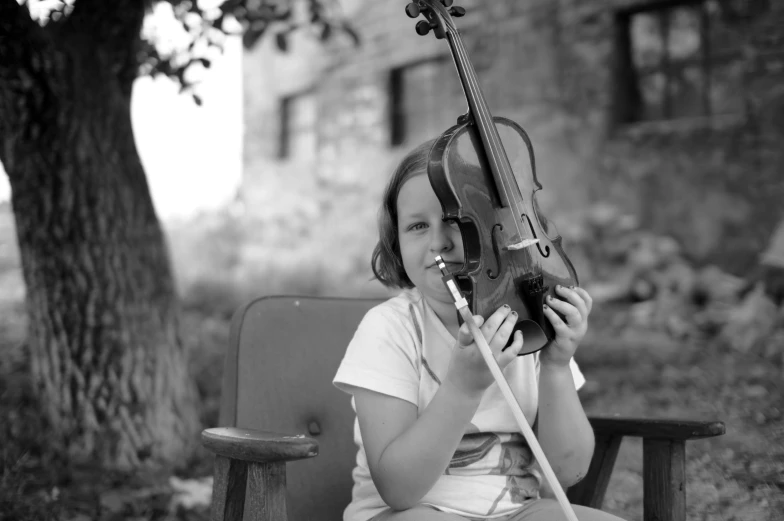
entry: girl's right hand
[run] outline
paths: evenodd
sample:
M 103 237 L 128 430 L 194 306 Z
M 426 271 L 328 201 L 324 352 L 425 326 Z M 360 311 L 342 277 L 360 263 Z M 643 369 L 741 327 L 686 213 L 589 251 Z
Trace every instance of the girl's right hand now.
M 465 394 L 472 397 L 480 396 L 495 381 L 467 326 L 464 322 L 459 329 L 456 347 L 453 350 L 446 378 L 449 383 Z M 523 337 L 521 331 L 516 331 L 513 343 L 506 349 L 501 351 L 507 343 L 517 321 L 517 313 L 512 311 L 508 306 L 504 305 L 494 312 L 486 321 L 479 314 L 473 317 L 483 335 L 487 341 L 496 360 L 502 370 L 513 360 L 517 357 L 523 346 Z

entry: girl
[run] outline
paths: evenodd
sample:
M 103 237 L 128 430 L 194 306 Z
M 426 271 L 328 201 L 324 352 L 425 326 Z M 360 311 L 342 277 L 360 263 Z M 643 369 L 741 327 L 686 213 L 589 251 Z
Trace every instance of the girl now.
M 344 514 L 344 521 L 454 521 L 484 519 L 539 521 L 565 519 L 556 500 L 540 498 L 541 475 L 509 408 L 465 325 L 459 326 L 455 307 L 433 258 L 441 254 L 452 272 L 462 268 L 464 253 L 461 235 L 456 225 L 442 222 L 442 209 L 425 172 L 432 140 L 418 147 L 404 158 L 387 185 L 379 218 L 380 238 L 371 258 L 374 274 L 385 286 L 403 289 L 399 295 L 371 309 L 360 323 L 334 379 L 335 386 L 351 394 L 357 417 L 354 434 L 358 449 L 352 500 Z M 546 303 L 544 312 L 556 330 L 556 341 L 539 353 L 517 358 L 524 341 L 519 330 L 503 352 L 518 317 L 504 305 L 486 319 L 475 317 L 528 420 L 532 422 L 545 454 L 564 489 L 580 480 L 587 472 L 594 446 L 593 432 L 576 393 L 585 380 L 571 357 L 586 331 L 592 300 L 583 289 L 559 287 L 555 290 L 566 302 L 555 299 Z M 575 511 L 581 521 L 618 520 L 614 515 L 575 505 Z M 564 322 L 553 310 L 567 317 Z

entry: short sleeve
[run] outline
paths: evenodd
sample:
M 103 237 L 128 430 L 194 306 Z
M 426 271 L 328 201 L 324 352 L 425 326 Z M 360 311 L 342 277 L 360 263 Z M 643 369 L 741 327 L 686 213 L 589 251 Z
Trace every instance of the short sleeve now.
M 363 388 L 402 399 L 418 405 L 419 365 L 417 353 L 421 349 L 418 345 L 413 323 L 403 314 L 394 309 L 386 308 L 382 305 L 372 309 L 364 316 L 351 340 L 341 363 L 333 380 L 333 384 L 342 391 L 353 394 L 353 388 Z

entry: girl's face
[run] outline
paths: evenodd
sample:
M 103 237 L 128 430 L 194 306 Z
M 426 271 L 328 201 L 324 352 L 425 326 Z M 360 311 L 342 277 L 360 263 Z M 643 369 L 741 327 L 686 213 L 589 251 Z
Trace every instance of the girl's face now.
M 456 224 L 443 222 L 441 205 L 434 192 L 425 173 L 413 176 L 401 186 L 397 199 L 398 223 L 398 235 L 402 260 L 405 271 L 412 282 L 429 301 L 434 308 L 436 303 L 452 304 L 451 296 L 441 279 L 441 273 L 435 262 L 435 255 L 441 255 L 450 271 L 455 272 L 462 268 L 464 261 L 462 236 Z

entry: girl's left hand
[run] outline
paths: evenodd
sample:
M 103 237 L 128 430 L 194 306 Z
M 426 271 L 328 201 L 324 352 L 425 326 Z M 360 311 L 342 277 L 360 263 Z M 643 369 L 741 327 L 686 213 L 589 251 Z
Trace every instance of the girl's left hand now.
M 556 335 L 555 340 L 545 349 L 541 351 L 540 360 L 543 364 L 562 365 L 568 365 L 587 330 L 588 322 L 588 317 L 592 308 L 592 299 L 586 291 L 578 286 L 569 288 L 558 285 L 555 293 L 566 301 L 561 300 L 548 296 L 544 304 L 544 313 L 554 328 Z M 560 317 L 555 311 L 564 316 L 565 320 Z

